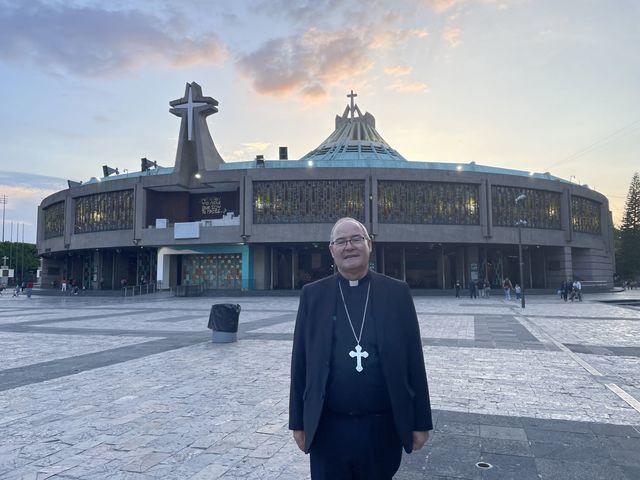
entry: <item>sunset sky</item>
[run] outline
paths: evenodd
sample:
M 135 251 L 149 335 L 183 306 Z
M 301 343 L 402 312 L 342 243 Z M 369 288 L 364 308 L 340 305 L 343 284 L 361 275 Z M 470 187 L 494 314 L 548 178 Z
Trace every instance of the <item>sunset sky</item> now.
M 183 97 L 186 82 L 197 81 L 205 94 L 219 100 L 219 112 L 207 119 L 214 141 L 225 161 L 250 160 L 257 154 L 276 159 L 279 145 L 288 145 L 290 158 L 299 158 L 317 146 L 333 131 L 335 114 L 342 114 L 348 101 L 346 94 L 353 88 L 359 108 L 376 116 L 376 127 L 389 144 L 410 160 L 478 164 L 544 172 L 587 185 L 606 195 L 618 225 L 633 172 L 640 170 L 640 0 L 315 0 L 293 1 L 277 0 L 37 1 L 0 1 L 0 92 L 4 114 L 0 116 L 0 196 L 7 194 L 5 240 L 9 240 L 9 222 L 25 223 L 25 240 L 35 242 L 36 209 L 42 198 L 66 186 L 66 179 L 84 180 L 101 175 L 102 164 L 136 172 L 142 156 L 173 167 L 180 120 L 169 113 L 169 101 Z

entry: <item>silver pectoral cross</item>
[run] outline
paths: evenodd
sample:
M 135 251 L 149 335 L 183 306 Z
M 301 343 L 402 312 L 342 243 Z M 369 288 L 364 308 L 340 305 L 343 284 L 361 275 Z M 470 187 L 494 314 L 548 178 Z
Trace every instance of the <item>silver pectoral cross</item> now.
M 355 357 L 357 361 L 356 369 L 359 373 L 363 370 L 361 358 L 366 358 L 369 356 L 368 352 L 362 350 L 362 348 L 358 343 L 355 348 L 355 351 L 350 351 L 349 354 L 350 357 L 353 358 Z

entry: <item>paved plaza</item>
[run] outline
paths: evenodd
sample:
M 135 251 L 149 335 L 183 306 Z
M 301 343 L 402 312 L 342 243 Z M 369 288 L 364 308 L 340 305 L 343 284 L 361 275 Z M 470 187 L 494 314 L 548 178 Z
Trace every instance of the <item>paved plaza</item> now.
M 67 296 L 12 297 L 5 292 L 0 298 L 0 479 L 252 479 L 297 480 L 308 478 L 308 457 L 298 451 L 287 428 L 289 365 L 298 297 L 174 298 L 163 293 L 131 298 Z M 566 303 L 554 296 L 529 296 L 524 312 L 515 301 L 442 297 L 416 297 L 415 302 L 419 316 L 436 429 L 425 449 L 405 456 L 397 480 L 438 479 L 640 479 L 640 307 L 599 303 L 596 299 L 640 298 L 639 290 L 611 294 L 588 295 L 582 303 Z M 240 303 L 242 309 L 238 343 L 213 345 L 206 327 L 212 303 Z M 491 469 L 478 468 L 477 462 L 491 464 Z

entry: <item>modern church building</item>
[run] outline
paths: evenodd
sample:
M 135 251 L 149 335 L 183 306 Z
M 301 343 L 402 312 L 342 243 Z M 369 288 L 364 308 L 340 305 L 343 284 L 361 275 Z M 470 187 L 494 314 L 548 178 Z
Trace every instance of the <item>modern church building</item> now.
M 162 289 L 182 285 L 202 285 L 208 289 L 291 290 L 330 274 L 334 269 L 328 246 L 330 228 L 339 217 L 352 216 L 366 225 L 373 239 L 372 269 L 406 281 L 414 289 L 451 289 L 458 279 L 464 285 L 480 279 L 498 288 L 506 277 L 529 288 L 557 288 L 564 279 L 579 279 L 586 285 L 612 286 L 613 276 L 613 226 L 607 198 L 591 189 L 550 175 L 477 165 L 410 161 L 389 145 L 378 132 L 373 114 L 361 112 L 351 92 L 344 114 L 336 116 L 334 133 L 305 156 L 296 160 L 288 159 L 287 148 L 282 146 L 277 161 L 258 157 L 249 161 L 227 163 L 220 157 L 208 129 L 206 117 L 217 112 L 218 101 L 204 96 L 198 83 L 188 83 L 183 97 L 170 103 L 170 112 L 182 119 L 174 167 L 164 169 L 143 158 L 141 172 L 120 174 L 105 166 L 104 177 L 81 183 L 69 182 L 69 188 L 45 198 L 39 207 L 37 245 L 43 260 L 43 287 L 71 279 L 88 289 L 116 289 L 124 279 L 129 285 L 157 282 Z M 518 256 L 519 233 L 522 245 L 524 270 L 520 279 Z

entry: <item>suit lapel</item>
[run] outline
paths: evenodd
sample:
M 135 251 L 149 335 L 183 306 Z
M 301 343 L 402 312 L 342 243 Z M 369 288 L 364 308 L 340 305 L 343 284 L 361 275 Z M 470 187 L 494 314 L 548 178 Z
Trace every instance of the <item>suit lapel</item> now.
M 338 278 L 335 274 L 327 283 L 326 287 L 321 294 L 320 310 L 317 317 L 319 324 L 317 330 L 320 336 L 319 341 L 322 346 L 322 350 L 328 353 L 329 358 L 331 354 L 333 334 L 335 326 L 337 285 Z

